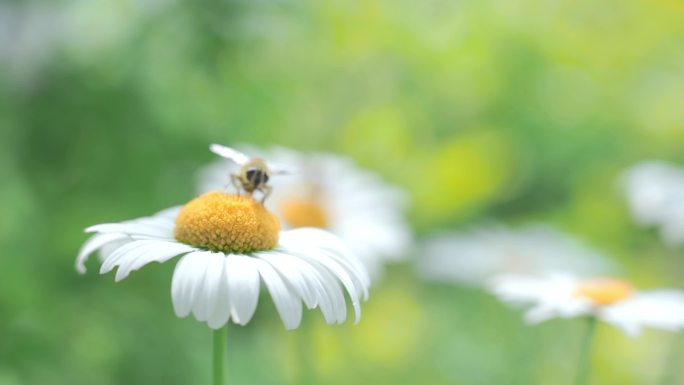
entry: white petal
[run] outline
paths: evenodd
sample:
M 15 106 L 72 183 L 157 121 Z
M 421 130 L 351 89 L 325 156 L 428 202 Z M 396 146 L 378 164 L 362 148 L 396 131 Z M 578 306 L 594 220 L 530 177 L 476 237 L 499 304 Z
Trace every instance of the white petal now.
M 172 300 L 175 312 L 178 317 L 184 317 L 189 315 L 194 305 L 195 292 L 202 284 L 205 275 L 207 258 L 204 257 L 207 252 L 201 251 L 189 253 L 182 257 L 175 268 L 172 280 Z
M 301 322 L 302 312 L 302 307 L 301 300 L 287 286 L 280 276 L 271 265 L 266 262 L 259 259 L 255 258 L 254 261 L 264 282 L 270 293 L 276 308 L 286 328 L 290 330 L 297 328 Z
M 101 253 L 100 258 L 102 260 L 129 240 L 152 239 L 160 239 L 173 240 L 173 230 L 175 226 L 175 218 L 180 210 L 181 206 L 177 206 L 162 211 L 150 216 L 122 222 L 96 225 L 87 228 L 85 232 L 94 232 L 98 233 L 89 239 L 82 247 L 76 260 L 76 268 L 79 273 L 85 273 L 85 263 L 89 255 L 100 248 Z
M 222 259 L 222 264 L 221 273 L 217 283 L 217 293 L 214 302 L 214 307 L 209 316 L 207 323 L 210 328 L 215 329 L 220 329 L 230 320 L 231 305 L 228 281 L 228 256 L 224 256 Z
M 285 248 L 297 255 L 303 253 L 315 259 L 325 256 L 326 262 L 322 262 L 331 267 L 327 260 L 330 259 L 345 270 L 344 276 L 348 277 L 352 281 L 352 285 L 344 284 L 346 288 L 355 287 L 354 296 L 360 296 L 366 300 L 368 296 L 368 288 L 370 284 L 370 279 L 365 267 L 349 250 L 346 246 L 339 238 L 328 232 L 320 229 L 312 228 L 302 228 L 293 230 L 281 232 L 280 244 Z
M 290 255 L 275 251 L 258 253 L 257 257 L 267 260 L 295 290 L 299 296 L 303 298 L 308 308 L 320 307 L 324 317 L 327 323 L 342 323 L 346 318 L 346 305 L 343 292 L 338 279 L 322 264 L 308 260 L 304 260 L 296 256 Z
M 318 263 L 323 266 L 338 280 L 342 283 L 351 299 L 356 309 L 359 302 L 360 297 L 365 296 L 366 290 L 354 276 L 353 272 L 351 272 L 343 266 L 339 264 L 333 259 L 319 250 L 300 248 L 294 249 L 287 249 L 286 251 L 303 259 L 308 261 L 310 263 Z
M 81 248 L 76 260 L 76 269 L 80 274 L 84 274 L 86 270 L 85 264 L 90 254 L 94 252 L 109 243 L 121 240 L 127 238 L 126 234 L 111 233 L 109 234 L 98 234 L 94 235 L 87 240 Z
M 124 257 L 130 252 L 132 252 L 148 244 L 144 241 L 132 241 L 125 244 L 116 249 L 106 256 L 100 268 L 100 274 L 105 274 L 111 271 L 120 261 Z
M 526 323 L 536 324 L 555 317 L 568 318 L 593 314 L 592 302 L 587 299 L 575 296 L 576 281 L 575 277 L 565 274 L 549 274 L 542 276 L 505 275 L 495 278 L 489 288 L 490 291 L 503 301 L 516 305 L 531 306 L 525 315 Z
M 301 228 L 296 230 L 285 231 L 281 233 L 281 240 L 287 242 L 325 249 L 330 251 L 332 257 L 342 264 L 353 270 L 355 274 L 362 283 L 364 287 L 370 286 L 370 279 L 363 264 L 356 256 L 354 256 L 345 243 L 340 238 L 329 232 L 318 228 Z
M 259 297 L 260 283 L 258 264 L 254 262 L 254 258 L 238 255 L 228 255 L 225 265 L 225 269 L 227 276 L 228 288 L 230 307 L 230 315 L 233 321 L 238 324 L 243 325 L 247 324 L 252 318 L 257 307 Z
M 629 335 L 636 336 L 642 327 L 650 327 L 670 331 L 677 331 L 684 330 L 684 292 L 677 290 L 654 290 L 638 293 L 628 299 L 603 308 L 599 314 L 601 319 L 622 329 Z
M 196 251 L 186 255 L 180 260 L 175 269 L 172 281 L 172 299 L 176 316 L 184 317 L 191 313 L 200 321 L 208 321 L 209 316 L 215 309 L 220 287 L 220 281 L 224 256 L 220 253 L 215 253 L 208 251 Z
M 111 223 L 107 224 L 101 224 L 92 226 L 87 228 L 85 232 L 112 233 L 121 233 L 133 236 L 142 237 L 152 237 L 173 239 L 173 226 L 160 226 L 159 223 Z
M 208 321 L 211 314 L 214 312 L 220 287 L 220 280 L 224 271 L 224 262 L 225 258 L 224 253 L 204 252 L 203 255 L 205 265 L 204 278 L 200 281 L 202 284 L 198 286 L 198 290 L 195 294 L 192 312 L 196 319 L 201 322 Z M 226 308 L 230 305 L 226 303 Z
M 102 246 L 99 250 L 98 255 L 98 261 L 101 263 L 105 261 L 107 257 L 121 247 L 135 240 L 127 235 L 126 237 L 106 244 Z M 107 234 L 101 234 L 104 235 L 109 235 Z
M 315 308 L 318 304 L 318 299 L 313 286 L 308 275 L 312 274 L 313 268 L 299 259 L 286 254 L 275 251 L 268 251 L 255 254 L 256 257 L 266 261 L 279 273 L 281 277 L 296 294 L 303 299 L 308 308 Z
M 318 273 L 319 281 L 323 287 L 323 295 L 321 302 L 321 309 L 325 318 L 327 323 L 342 323 L 346 320 L 347 314 L 347 307 L 343 290 L 337 278 L 323 265 L 319 263 L 309 261 L 313 267 L 315 267 Z
M 355 311 L 355 322 L 359 321 L 361 312 L 360 301 L 361 297 L 367 297 L 367 281 L 363 282 L 367 276 L 360 274 L 349 264 L 345 264 L 343 259 L 336 257 L 333 253 L 325 249 L 312 247 L 289 240 L 286 245 L 281 239 L 282 252 L 294 255 L 311 263 L 316 263 L 322 265 L 340 281 L 347 291 Z M 300 231 L 302 230 L 293 230 L 290 232 Z
M 161 211 L 152 216 L 144 217 L 117 223 L 108 223 L 91 226 L 86 229 L 86 232 L 95 232 L 110 233 L 115 232 L 127 234 L 131 236 L 144 237 L 169 238 L 173 238 L 173 230 L 175 226 L 175 218 L 182 207 L 178 206 Z
M 187 245 L 171 242 L 163 242 L 151 241 L 149 242 L 151 250 L 137 258 L 132 258 L 129 260 L 121 260 L 121 265 L 117 271 L 116 278 L 117 281 L 124 279 L 132 272 L 152 262 L 163 263 L 179 255 L 182 255 L 195 250 L 195 248 Z
M 550 282 L 544 277 L 516 275 L 507 275 L 496 276 L 489 285 L 489 290 L 503 301 L 514 303 L 532 303 L 542 301 L 549 286 Z
M 106 258 L 100 270 L 102 274 L 107 273 L 117 266 L 119 266 L 115 278 L 116 282 L 126 278 L 132 272 L 149 263 L 154 262 L 162 263 L 176 256 L 195 250 L 194 247 L 173 241 L 141 240 L 128 243 L 118 249 Z

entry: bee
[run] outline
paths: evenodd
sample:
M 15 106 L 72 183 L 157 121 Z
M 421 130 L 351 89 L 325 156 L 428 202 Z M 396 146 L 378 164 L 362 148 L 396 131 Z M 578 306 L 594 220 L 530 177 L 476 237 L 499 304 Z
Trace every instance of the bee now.
M 216 154 L 231 161 L 240 166 L 238 173 L 230 174 L 231 183 L 236 187 L 239 195 L 241 189 L 252 196 L 255 191 L 260 191 L 262 195 L 261 203 L 263 204 L 272 191 L 272 186 L 268 185 L 268 181 L 272 175 L 288 174 L 292 172 L 284 167 L 271 164 L 260 158 L 252 158 L 237 150 L 218 144 L 212 144 L 209 149 Z

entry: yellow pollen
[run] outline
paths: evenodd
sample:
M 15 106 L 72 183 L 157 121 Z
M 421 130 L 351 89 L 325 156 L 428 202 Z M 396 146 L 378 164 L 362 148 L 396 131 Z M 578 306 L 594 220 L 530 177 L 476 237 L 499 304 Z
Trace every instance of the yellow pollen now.
M 631 296 L 634 287 L 628 282 L 619 279 L 604 277 L 599 277 L 579 282 L 575 290 L 575 295 L 589 299 L 597 305 L 609 305 L 627 298 Z
M 280 210 L 284 219 L 290 226 L 295 228 L 300 227 L 312 227 L 325 228 L 329 225 L 327 213 L 323 209 L 320 204 L 314 201 L 302 199 L 291 199 L 293 200 L 288 200 L 281 204 Z
M 277 245 L 280 226 L 276 217 L 265 209 L 263 205 L 247 195 L 240 196 L 218 192 L 209 192 L 190 201 L 181 209 L 176 219 L 176 225 L 174 231 L 175 238 L 184 243 L 216 251 L 245 253 L 260 250 L 271 249 Z

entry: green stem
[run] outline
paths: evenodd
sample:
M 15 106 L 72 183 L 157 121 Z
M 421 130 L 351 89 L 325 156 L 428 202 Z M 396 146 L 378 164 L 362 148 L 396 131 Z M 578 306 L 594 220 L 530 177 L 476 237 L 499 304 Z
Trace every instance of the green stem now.
M 213 331 L 213 385 L 224 385 L 225 381 L 224 376 L 224 357 L 227 326 Z
M 575 381 L 575 385 L 584 385 L 588 384 L 591 366 L 591 353 L 596 327 L 597 319 L 591 315 L 588 319 L 585 335 L 582 344 L 579 358 L 578 369 Z
M 316 383 L 316 379 L 314 357 L 313 323 L 312 323 L 308 313 L 304 313 L 302 321 L 297 334 L 297 345 L 300 365 L 298 385 L 312 385 Z

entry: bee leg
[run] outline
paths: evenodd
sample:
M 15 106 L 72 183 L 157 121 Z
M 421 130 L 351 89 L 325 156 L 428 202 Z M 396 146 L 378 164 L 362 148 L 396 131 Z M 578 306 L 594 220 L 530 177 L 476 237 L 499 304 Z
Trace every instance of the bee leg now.
M 235 187 L 238 197 L 240 194 L 240 190 L 241 190 L 238 176 L 234 174 L 231 174 L 230 176 L 231 184 Z
M 268 185 L 262 185 L 260 188 L 261 193 L 262 191 L 262 197 L 261 202 L 263 205 L 265 201 L 271 193 L 272 191 L 272 187 Z

